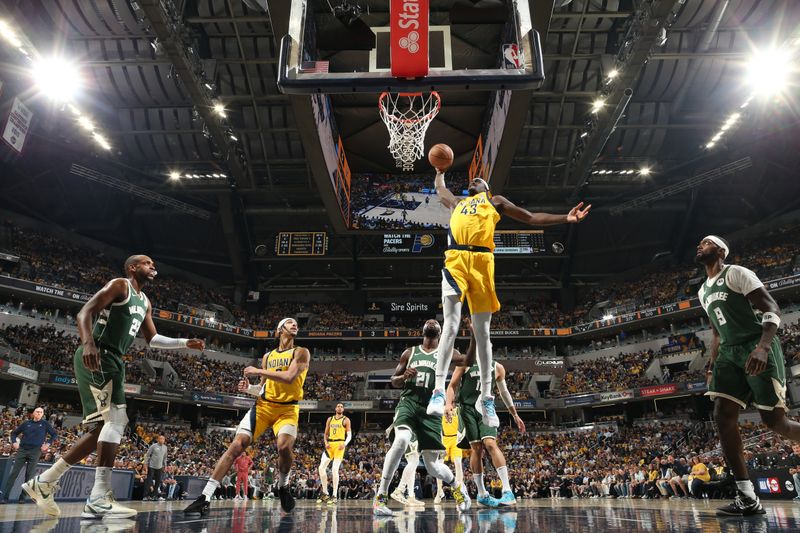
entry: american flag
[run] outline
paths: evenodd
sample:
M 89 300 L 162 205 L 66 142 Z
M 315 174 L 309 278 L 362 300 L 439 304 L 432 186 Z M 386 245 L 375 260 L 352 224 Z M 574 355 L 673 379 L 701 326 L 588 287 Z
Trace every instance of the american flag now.
M 308 61 L 303 63 L 300 69 L 300 73 L 329 73 L 329 61 Z

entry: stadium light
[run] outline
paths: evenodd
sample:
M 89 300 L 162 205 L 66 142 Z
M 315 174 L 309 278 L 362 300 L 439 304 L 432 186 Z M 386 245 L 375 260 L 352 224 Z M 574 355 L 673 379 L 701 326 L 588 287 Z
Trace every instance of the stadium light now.
M 593 113 L 597 113 L 603 108 L 604 104 L 604 100 L 599 98 L 595 100 L 594 100 L 592 104 L 592 107 L 591 112 Z
M 94 132 L 93 137 L 98 144 L 99 145 L 104 149 L 106 150 L 110 150 L 111 146 L 105 138 L 100 133 Z
M 602 320 L 605 321 L 612 320 L 614 319 L 614 315 L 612 314 L 606 314 L 602 316 Z
M 174 181 L 176 181 L 180 179 L 180 173 L 177 171 L 171 171 L 169 174 L 170 179 Z
M 747 69 L 747 80 L 757 95 L 770 96 L 781 92 L 786 88 L 788 75 L 792 64 L 790 50 L 772 48 L 765 51 L 759 51 L 751 56 Z
M 79 116 L 77 120 L 79 125 L 83 128 L 89 132 L 93 132 L 95 127 L 91 120 L 85 116 Z
M 71 101 L 82 85 L 79 69 L 76 65 L 62 58 L 54 57 L 38 59 L 33 65 L 32 76 L 40 92 L 56 102 L 66 102 Z
M 225 106 L 221 103 L 215 103 L 213 107 L 214 112 L 221 117 L 225 118 L 226 114 Z
M 716 142 L 712 140 L 713 141 L 708 142 L 705 146 L 705 148 L 709 149 L 715 146 Z
M 650 167 L 644 166 L 646 167 L 641 167 L 639 170 L 639 175 L 645 176 L 649 176 L 651 174 L 651 170 Z

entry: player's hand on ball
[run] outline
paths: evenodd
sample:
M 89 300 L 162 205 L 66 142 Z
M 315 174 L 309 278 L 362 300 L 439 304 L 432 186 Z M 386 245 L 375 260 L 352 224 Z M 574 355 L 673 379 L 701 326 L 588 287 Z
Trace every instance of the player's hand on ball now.
M 524 422 L 517 414 L 514 418 L 514 420 L 520 433 L 525 433 L 526 431 L 526 427 Z
M 239 381 L 237 388 L 238 392 L 239 392 L 243 393 L 248 391 L 249 386 L 249 382 L 247 379 L 243 379 Z
M 573 207 L 569 212 L 567 216 L 567 223 L 581 223 L 588 214 L 591 208 L 591 204 L 587 205 L 584 209 L 584 202 L 580 202 L 577 206 Z
M 757 346 L 751 353 L 746 362 L 745 367 L 746 373 L 753 376 L 757 376 L 766 370 L 768 359 L 768 354 L 767 350 L 759 346 Z
M 244 369 L 244 374 L 245 378 L 247 378 L 260 375 L 261 370 L 258 368 L 253 366 L 249 366 Z
M 187 347 L 194 350 L 203 351 L 205 347 L 205 342 L 201 339 L 189 339 L 187 342 Z
M 416 377 L 417 373 L 416 369 L 412 368 L 407 368 L 404 373 L 403 376 L 404 380 L 408 381 L 406 380 L 412 379 Z

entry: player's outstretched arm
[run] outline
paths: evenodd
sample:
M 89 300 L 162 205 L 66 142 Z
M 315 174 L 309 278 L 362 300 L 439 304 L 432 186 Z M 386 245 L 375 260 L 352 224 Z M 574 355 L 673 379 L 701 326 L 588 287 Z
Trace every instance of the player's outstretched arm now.
M 444 173 L 437 171 L 435 181 L 435 188 L 441 204 L 450 209 L 454 209 L 458 202 L 458 200 L 454 194 L 447 188 L 444 179 Z
M 204 350 L 205 344 L 203 340 L 195 338 L 191 339 L 174 338 L 168 337 L 158 334 L 152 318 L 152 306 L 148 299 L 148 305 L 147 312 L 142 327 L 142 331 L 145 339 L 150 347 L 160 349 L 173 349 L 188 348 L 200 351 Z
M 545 213 L 532 213 L 518 206 L 503 196 L 496 195 L 492 197 L 492 203 L 498 211 L 500 213 L 520 222 L 534 226 L 547 226 L 568 223 L 580 223 L 585 219 L 591 208 L 591 204 L 584 207 L 584 203 L 581 202 L 570 210 L 566 215 L 560 215 Z
M 286 384 L 292 383 L 300 373 L 309 368 L 310 358 L 310 352 L 305 348 L 300 348 L 296 349 L 294 358 L 288 369 L 284 372 L 262 369 L 251 366 L 245 367 L 244 372 L 245 378 L 257 376 L 270 380 Z
M 410 368 L 407 367 L 412 351 L 410 349 L 406 349 L 401 356 L 400 360 L 391 379 L 392 386 L 396 388 L 402 388 L 407 380 L 415 378 L 417 373 L 416 369 Z

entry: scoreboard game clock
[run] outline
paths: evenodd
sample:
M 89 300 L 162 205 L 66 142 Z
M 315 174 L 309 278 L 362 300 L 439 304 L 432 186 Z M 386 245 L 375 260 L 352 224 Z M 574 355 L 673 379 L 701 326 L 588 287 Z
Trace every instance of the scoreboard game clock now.
M 494 254 L 518 255 L 544 253 L 545 251 L 544 230 L 503 230 L 501 231 L 496 231 L 494 237 L 495 249 Z
M 309 256 L 322 256 L 326 255 L 328 246 L 328 235 L 324 232 L 281 232 L 277 234 L 275 244 L 275 254 L 278 256 L 292 257 Z

